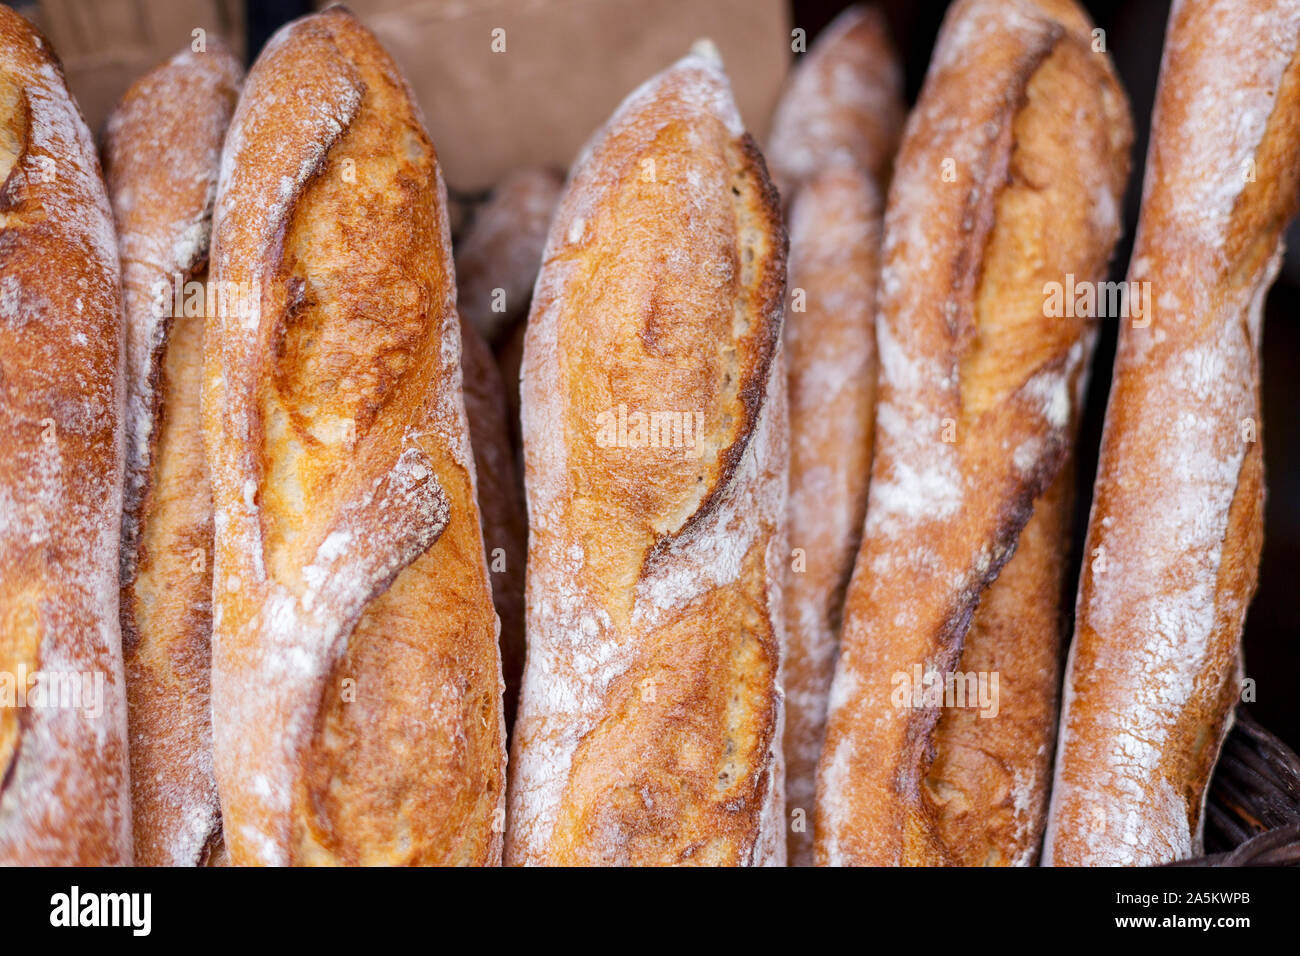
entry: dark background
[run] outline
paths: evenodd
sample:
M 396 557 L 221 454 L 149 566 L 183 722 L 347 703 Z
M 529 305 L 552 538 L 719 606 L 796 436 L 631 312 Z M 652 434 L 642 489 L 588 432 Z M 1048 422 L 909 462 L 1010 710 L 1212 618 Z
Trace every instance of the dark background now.
M 1300 652 L 1292 600 L 1300 558 L 1300 437 L 1292 426 L 1291 410 L 1300 403 L 1300 327 L 1295 318 L 1300 302 L 1300 226 L 1289 233 L 1288 256 L 1267 301 L 1263 353 L 1263 419 L 1261 432 L 1264 444 L 1268 487 L 1265 539 L 1258 591 L 1248 616 L 1245 637 L 1247 675 L 1256 681 L 1257 702 L 1247 705 L 1254 718 L 1300 750 Z M 1106 31 L 1106 42 L 1130 99 L 1136 131 L 1132 174 L 1125 203 L 1125 231 L 1112 262 L 1112 279 L 1124 278 L 1137 219 L 1151 111 L 1169 5 L 1168 0 L 1084 0 L 1095 23 Z M 1094 363 L 1080 443 L 1074 570 L 1068 580 L 1076 582 L 1115 348 L 1117 324 L 1103 321 Z M 879 0 L 889 19 L 898 49 L 904 58 L 909 102 L 915 101 L 948 0 Z M 280 24 L 310 10 L 310 0 L 257 0 L 248 4 L 250 56 Z M 792 0 L 792 25 L 804 28 L 810 40 L 847 4 L 844 0 Z

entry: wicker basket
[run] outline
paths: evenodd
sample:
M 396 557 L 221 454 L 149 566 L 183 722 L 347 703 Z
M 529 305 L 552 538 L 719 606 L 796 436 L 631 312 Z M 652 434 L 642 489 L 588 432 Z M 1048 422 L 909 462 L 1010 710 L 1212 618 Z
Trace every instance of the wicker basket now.
M 1207 856 L 1172 864 L 1179 866 L 1300 866 L 1300 757 L 1283 742 L 1263 728 L 1242 709 L 1238 708 L 1235 725 L 1227 738 L 1212 779 L 1206 809 L 1204 839 Z

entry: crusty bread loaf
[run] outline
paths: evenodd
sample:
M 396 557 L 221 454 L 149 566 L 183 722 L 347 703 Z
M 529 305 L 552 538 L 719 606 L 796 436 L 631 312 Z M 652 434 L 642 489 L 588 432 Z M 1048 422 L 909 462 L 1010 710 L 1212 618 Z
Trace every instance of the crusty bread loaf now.
M 935 832 L 950 861 L 965 866 L 1033 865 L 1038 859 L 1046 820 L 1066 614 L 1065 580 L 1072 533 L 1073 459 L 1066 459 L 1050 487 L 1034 501 L 1032 514 L 1021 532 L 1013 555 L 979 600 L 954 673 L 976 676 L 974 704 L 943 709 L 933 731 L 934 758 L 925 779 L 925 799 L 933 809 Z M 986 683 L 986 706 L 980 707 L 978 676 L 997 674 L 997 686 Z
M 409 88 L 378 42 L 346 11 L 337 7 L 289 24 L 270 40 L 249 75 L 227 137 L 216 201 L 212 275 L 224 290 L 249 290 L 250 308 L 220 310 L 206 329 L 203 414 L 215 509 L 213 676 L 214 764 L 232 863 L 495 863 L 500 857 L 505 759 L 499 658 L 461 386 L 458 320 L 442 177 Z
M 1263 464 L 1260 437 L 1259 358 L 1262 304 L 1280 262 L 1282 231 L 1296 212 L 1300 162 L 1300 4 L 1293 0 L 1178 0 L 1172 10 L 1158 89 L 1139 228 L 1128 279 L 1149 291 L 1150 311 L 1122 325 L 1103 437 L 1063 701 L 1062 727 L 1044 862 L 1060 865 L 1151 865 L 1200 854 L 1205 792 L 1241 688 L 1240 635 L 1256 579 L 1263 532 Z
M 561 175 L 546 167 L 522 167 L 507 175 L 496 187 L 490 197 L 476 209 L 455 250 L 459 310 L 492 346 L 500 343 L 518 321 L 527 315 L 531 293 L 540 265 L 546 237 L 563 182 Z
M 871 461 L 876 365 L 874 328 L 884 182 L 902 124 L 901 73 L 879 12 L 852 6 L 823 31 L 807 55 L 799 59 L 775 114 L 779 119 L 768 151 L 773 168 L 784 174 L 782 199 L 790 213 L 790 278 L 785 327 L 786 358 L 790 404 L 790 462 L 788 524 L 792 557 L 785 595 L 786 639 L 783 671 L 787 698 L 784 742 L 789 862 L 797 866 L 812 865 L 816 767 L 823 739 L 828 691 L 833 674 L 844 595 L 861 536 Z
M 787 701 L 784 743 L 789 859 L 792 866 L 813 864 L 813 812 L 817 763 L 824 733 L 827 697 L 833 673 L 843 599 L 861 536 L 871 461 L 876 365 L 874 329 L 882 206 L 879 190 L 867 172 L 840 160 L 809 178 L 794 198 L 790 214 L 790 295 L 787 300 L 785 341 L 790 413 L 790 469 L 787 517 L 792 560 L 785 593 L 786 635 L 784 674 Z
M 0 229 L 0 581 L 0 864 L 130 864 L 132 857 L 131 814 L 117 581 L 122 493 L 122 339 L 119 264 L 111 214 L 92 140 L 47 43 L 19 14 L 0 6 Z
M 505 688 L 504 706 L 507 729 L 513 726 L 525 656 L 523 613 L 527 528 L 520 457 L 519 380 L 523 328 L 547 233 L 563 180 L 556 172 L 544 167 L 523 167 L 506 176 L 476 211 L 455 248 L 459 308 L 462 320 L 464 391 L 478 474 L 478 491 L 495 606 L 501 622 L 500 644 Z M 490 345 L 499 347 L 500 357 L 494 355 Z
M 517 461 L 510 434 L 506 391 L 493 354 L 475 326 L 461 316 L 463 394 L 474 457 L 485 551 L 491 580 L 493 601 L 500 623 L 499 641 L 504 685 L 504 713 L 507 730 L 513 726 L 525 656 L 524 619 L 524 590 L 527 538 L 527 522 Z
M 242 79 L 242 65 L 224 45 L 213 41 L 204 52 L 183 51 L 135 82 L 107 121 L 104 143 L 105 178 L 117 225 L 122 271 L 126 384 L 126 467 L 122 545 L 122 627 L 127 689 L 136 865 L 196 865 L 207 861 L 220 837 L 220 810 L 211 765 L 210 678 L 212 511 L 199 412 L 207 269 L 212 210 L 222 145 Z
M 1014 551 L 1039 498 L 1058 476 L 1074 434 L 1082 382 L 1094 337 L 1091 319 L 1074 311 L 1050 316 L 1044 299 L 1047 282 L 1100 280 L 1117 236 L 1131 132 L 1125 101 L 1105 55 L 1091 50 L 1090 24 L 1071 0 L 958 0 L 948 12 L 920 100 L 906 126 L 887 205 L 877 336 L 880 361 L 873 468 L 863 538 L 849 587 L 818 782 L 816 843 L 819 862 L 835 864 L 916 864 L 1013 860 L 1022 857 L 1020 844 L 996 846 L 1006 820 L 1005 794 L 982 778 L 979 764 L 950 759 L 935 766 L 936 730 L 943 706 L 980 706 L 984 719 L 948 728 L 948 742 L 983 748 L 1017 792 L 1044 790 L 1051 726 L 1039 707 L 1010 707 L 1013 719 L 994 718 L 1002 700 L 986 699 L 1000 673 L 977 675 L 975 684 L 957 673 L 972 620 Z M 982 616 L 989 633 L 1045 645 L 1026 664 L 1037 667 L 1058 646 L 1059 618 L 1047 613 L 1018 623 L 1029 633 L 1017 635 L 991 599 Z M 1023 660 L 997 637 L 979 659 L 1005 661 L 1009 679 L 999 693 L 1042 693 L 1039 675 L 1019 673 Z M 1028 748 L 1017 738 L 1028 731 L 1036 738 Z M 966 847 L 986 847 L 970 859 Z
M 773 179 L 787 205 L 808 179 L 835 160 L 846 161 L 870 173 L 877 183 L 886 183 L 905 116 L 902 68 L 891 42 L 885 18 L 878 7 L 855 5 L 845 10 L 819 35 L 814 45 L 798 58 L 773 115 L 767 158 Z
M 783 863 L 780 650 L 787 427 L 780 336 L 786 245 L 775 194 L 753 141 L 745 135 L 715 50 L 705 44 L 628 96 L 576 163 L 551 229 L 529 319 L 523 372 L 525 456 L 530 524 L 527 616 L 528 658 L 514 739 L 506 862 L 517 864 L 742 864 Z

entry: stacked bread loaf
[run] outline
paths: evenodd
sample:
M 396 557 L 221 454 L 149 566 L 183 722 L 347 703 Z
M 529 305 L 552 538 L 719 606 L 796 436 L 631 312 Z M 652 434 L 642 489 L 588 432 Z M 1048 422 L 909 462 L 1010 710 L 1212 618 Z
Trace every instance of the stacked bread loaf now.
M 881 365 L 874 458 L 863 538 L 849 587 L 819 777 L 817 851 L 820 862 L 894 864 L 1027 862 L 1038 851 L 1053 735 L 1067 487 L 1063 465 L 1069 458 L 1094 331 L 1087 316 L 1050 316 L 1042 305 L 1045 284 L 1070 276 L 1099 281 L 1119 232 L 1117 212 L 1125 181 L 1130 134 L 1125 101 L 1106 58 L 1091 51 L 1090 25 L 1071 1 L 1007 4 L 986 0 L 958 0 L 949 10 L 918 104 L 909 119 L 895 165 L 886 214 L 877 336 Z M 965 699 L 926 692 L 956 686 L 956 674 Z
M 1256 582 L 1263 535 L 1263 463 L 1259 391 L 1263 301 L 1280 264 L 1282 234 L 1297 210 L 1300 171 L 1300 3 L 1183 0 L 1173 6 L 1159 82 L 1137 239 L 1129 269 L 1130 289 L 1150 288 L 1151 309 L 1127 318 L 1121 328 L 1089 524 L 1064 699 L 1044 862 L 1060 865 L 1154 865 L 1200 853 L 1207 786 L 1242 688 L 1241 633 Z
M 0 475 L 0 664 L 10 691 L 0 708 L 0 864 L 97 865 L 131 863 L 132 837 L 124 684 L 117 584 L 123 476 L 123 354 L 121 280 L 112 216 L 93 143 L 47 43 L 21 16 L 0 6 L 0 177 L 4 180 L 0 251 Z M 26 699 L 33 687 L 58 699 Z
M 200 426 L 199 406 L 212 208 L 222 147 L 242 78 L 242 67 L 229 51 L 217 44 L 202 53 L 185 50 L 135 83 L 108 121 L 104 145 L 104 171 L 118 229 L 124 302 L 126 397 L 126 460 L 122 539 L 122 623 L 128 709 L 136 863 L 144 865 L 192 865 L 221 857 L 220 809 L 212 767 L 210 712 L 212 504 Z
M 816 767 L 821 748 L 844 597 L 864 519 L 871 462 L 876 374 L 875 315 L 883 195 L 903 118 L 901 70 L 890 47 L 883 17 L 873 8 L 852 7 L 828 27 L 796 69 L 777 108 L 768 156 L 789 211 L 789 290 L 784 328 L 790 411 L 790 464 L 787 520 L 791 553 L 786 594 L 786 651 L 784 667 L 787 702 L 784 746 L 790 865 L 812 865 Z
M 523 371 L 523 427 L 530 525 L 527 601 L 528 657 L 512 750 L 507 860 L 515 864 L 783 863 L 780 653 L 787 426 L 780 337 L 786 242 L 773 189 L 753 141 L 743 131 L 715 50 L 705 44 L 630 95 L 577 161 L 552 224 L 528 322 Z
M 101 161 L 47 43 L 21 16 L 0 7 L 0 657 L 0 864 L 289 865 L 904 865 L 1161 864 L 1200 853 L 1206 790 L 1239 694 L 1243 621 L 1255 584 L 1262 538 L 1261 310 L 1300 191 L 1300 0 L 1176 0 L 1170 18 L 1135 250 L 1120 332 L 1066 667 L 1078 430 L 1128 174 L 1133 123 L 1103 39 L 1074 0 L 954 0 L 911 115 L 885 19 L 877 9 L 847 9 L 795 63 L 762 153 L 744 126 L 718 49 L 706 39 L 625 97 L 568 171 L 523 167 L 459 211 L 455 256 L 446 186 L 412 89 L 371 32 L 342 7 L 294 20 L 272 37 L 248 71 L 221 44 L 199 40 L 133 84 L 105 127 Z

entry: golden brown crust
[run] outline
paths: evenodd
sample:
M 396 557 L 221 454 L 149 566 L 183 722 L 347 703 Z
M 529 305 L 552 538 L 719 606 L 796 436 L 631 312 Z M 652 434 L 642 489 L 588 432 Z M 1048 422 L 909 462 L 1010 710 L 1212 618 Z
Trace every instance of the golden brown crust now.
M 792 553 L 786 595 L 786 644 L 783 670 L 787 699 L 784 747 L 789 825 L 788 848 L 791 866 L 812 865 L 816 767 L 824 735 L 827 696 L 833 674 L 844 596 L 861 535 L 871 460 L 876 364 L 874 329 L 883 190 L 903 123 L 902 74 L 879 9 L 852 6 L 827 27 L 797 66 L 775 111 L 769 162 L 789 213 L 791 278 L 785 330 L 790 401 L 791 460 L 788 516 Z
M 182 52 L 134 83 L 107 122 L 104 146 L 105 177 L 116 221 L 121 258 L 126 339 L 126 471 L 122 550 L 122 623 L 127 686 L 136 864 L 141 865 L 197 865 L 207 857 L 220 828 L 220 812 L 212 771 L 209 685 L 211 616 L 212 506 L 203 452 L 199 409 L 208 248 L 221 148 L 242 79 L 242 66 L 225 46 L 213 42 L 205 53 Z
M 762 160 L 741 126 L 716 54 L 705 47 L 654 78 L 627 98 L 577 163 L 554 220 L 529 319 L 524 366 L 524 431 L 529 503 L 528 660 L 513 749 L 508 863 L 735 864 L 783 862 L 780 655 L 786 408 L 779 345 L 786 242 Z M 655 434 L 636 415 L 660 414 Z
M 118 614 L 117 570 L 122 492 L 121 384 L 121 295 L 113 223 L 91 137 L 67 92 L 60 66 L 43 38 L 15 12 L 0 6 L 0 338 L 0 585 L 0 829 L 0 864 L 128 865 L 132 858 L 125 699 Z
M 1137 240 L 1129 272 L 1130 282 L 1148 283 L 1150 312 L 1121 328 L 1077 604 L 1075 635 L 1065 683 L 1061 734 L 1044 861 L 1059 865 L 1151 865 L 1199 854 L 1205 791 L 1240 689 L 1240 632 L 1254 588 L 1262 539 L 1263 469 L 1260 435 L 1259 354 L 1262 303 L 1279 263 L 1282 232 L 1296 211 L 1300 162 L 1300 3 L 1181 0 L 1171 13 L 1156 105 Z
M 783 672 L 787 701 L 784 746 L 787 785 L 788 847 L 791 866 L 813 864 L 812 828 L 816 767 L 824 733 L 827 696 L 833 674 L 842 603 L 861 535 L 871 462 L 876 373 L 875 334 L 876 280 L 879 270 L 882 199 L 870 175 L 840 159 L 830 165 L 808 179 L 794 199 L 790 214 L 790 294 L 787 299 L 785 341 L 789 391 L 791 440 L 788 517 L 791 566 L 785 594 L 786 640 Z
M 477 476 L 478 502 L 482 518 L 484 544 L 492 585 L 493 602 L 500 622 L 499 642 L 505 691 L 503 703 L 507 731 L 513 726 L 525 657 L 524 614 L 524 593 L 527 535 L 527 520 L 519 480 L 519 472 L 508 425 L 506 390 L 491 352 L 474 325 L 461 317 L 463 393 Z
M 1057 475 L 1072 439 L 1080 384 L 1092 343 L 1091 321 L 1077 314 L 1047 315 L 1045 283 L 1100 280 L 1119 229 L 1117 211 L 1125 180 L 1131 131 L 1124 99 L 1105 55 L 1091 51 L 1090 23 L 1070 0 L 960 0 L 949 10 L 920 100 L 904 133 L 887 207 L 877 336 L 881 367 L 876 423 L 876 447 L 863 540 L 845 602 L 845 620 L 819 772 L 816 839 L 819 862 L 909 864 L 951 861 L 923 786 L 933 759 L 933 734 L 940 712 L 912 675 L 952 675 L 978 603 L 1012 553 L 1037 499 Z
M 934 760 L 925 779 L 924 799 L 932 807 L 938 838 L 955 864 L 967 866 L 1033 865 L 1038 857 L 1046 816 L 1056 722 L 1064 614 L 1063 588 L 1070 542 L 1073 469 L 1068 459 L 1047 491 L 1034 502 L 1033 513 L 1020 534 L 1015 553 L 980 599 L 955 672 L 976 675 L 975 692 L 979 695 L 978 675 L 997 675 L 997 684 L 984 683 L 989 691 L 973 705 L 945 708 L 933 732 Z
M 818 37 L 811 50 L 800 56 L 773 115 L 767 161 L 784 203 L 788 203 L 808 179 L 834 161 L 847 161 L 871 174 L 879 184 L 887 182 L 905 116 L 902 68 L 889 36 L 887 23 L 879 7 L 855 5 L 845 10 Z
M 215 509 L 213 684 L 214 762 L 232 863 L 493 863 L 499 861 L 505 770 L 499 658 L 461 390 L 460 349 L 444 185 L 408 85 L 373 37 L 342 7 L 293 22 L 272 38 L 251 71 L 227 138 L 215 213 L 213 273 L 218 283 L 248 284 L 253 307 L 221 313 L 210 323 L 205 346 L 204 417 Z

